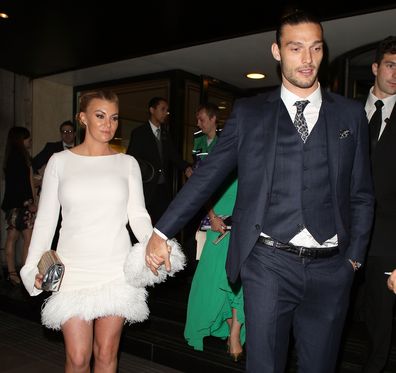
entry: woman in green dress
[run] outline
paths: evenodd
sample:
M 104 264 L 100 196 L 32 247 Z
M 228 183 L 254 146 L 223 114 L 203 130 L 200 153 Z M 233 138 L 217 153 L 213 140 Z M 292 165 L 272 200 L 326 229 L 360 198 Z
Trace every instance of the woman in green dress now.
M 228 340 L 229 353 L 235 361 L 239 360 L 245 340 L 245 330 L 242 288 L 229 283 L 226 275 L 225 266 L 230 235 L 228 234 L 215 245 L 214 241 L 219 237 L 219 232 L 211 229 L 207 231 L 205 244 L 192 283 L 188 303 L 186 324 L 184 334 L 188 344 L 198 350 L 203 350 L 203 337 L 213 336 Z M 223 194 L 213 207 L 216 216 L 212 216 L 211 222 L 215 220 L 215 224 L 222 220 L 219 216 L 231 216 L 235 200 L 237 187 L 236 179 L 228 186 Z
M 240 286 L 228 283 L 225 266 L 230 236 L 228 232 L 219 242 L 215 243 L 225 226 L 224 220 L 226 216 L 231 216 L 235 202 L 237 189 L 237 181 L 234 177 L 221 188 L 213 200 L 216 201 L 208 213 L 211 227 L 207 232 L 205 244 L 191 286 L 188 303 L 186 324 L 184 334 L 185 338 L 190 346 L 197 350 L 203 350 L 203 340 L 207 335 L 227 339 L 228 351 L 234 361 L 238 361 L 242 354 L 242 347 L 245 341 L 245 328 L 242 290 Z M 197 118 L 201 110 L 205 110 L 205 105 L 197 114 Z
M 212 336 L 227 339 L 228 351 L 234 361 L 238 361 L 242 355 L 242 347 L 245 342 L 245 315 L 243 309 L 243 298 L 241 286 L 233 285 L 228 282 L 225 265 L 230 237 L 229 233 L 226 229 L 225 217 L 232 215 L 237 191 L 237 181 L 235 176 L 231 176 L 216 193 L 211 199 L 216 202 L 209 209 L 208 217 L 210 221 L 210 228 L 206 233 L 206 240 L 202 252 L 191 286 L 187 310 L 187 317 L 184 336 L 190 346 L 197 350 L 203 350 L 203 339 L 208 336 Z M 217 108 L 212 102 L 200 106 L 197 112 L 197 118 L 198 126 L 202 131 L 199 137 L 195 138 L 193 151 L 196 156 L 196 166 L 198 166 L 215 145 L 217 141 Z M 217 240 L 222 233 L 226 233 L 221 240 Z

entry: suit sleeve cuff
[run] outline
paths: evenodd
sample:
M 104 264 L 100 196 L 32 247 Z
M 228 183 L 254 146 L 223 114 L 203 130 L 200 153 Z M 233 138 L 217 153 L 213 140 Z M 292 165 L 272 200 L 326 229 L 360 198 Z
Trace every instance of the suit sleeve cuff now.
M 155 233 L 165 240 L 168 240 L 168 237 L 156 228 L 153 229 Z

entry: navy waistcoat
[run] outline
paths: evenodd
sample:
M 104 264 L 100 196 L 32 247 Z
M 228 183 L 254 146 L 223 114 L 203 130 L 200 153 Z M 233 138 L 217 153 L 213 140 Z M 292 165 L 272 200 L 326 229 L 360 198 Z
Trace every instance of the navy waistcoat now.
M 306 227 L 313 237 L 321 244 L 336 234 L 334 212 L 331 195 L 328 162 L 325 118 L 321 109 L 318 120 L 304 145 L 292 121 L 286 108 L 282 102 L 280 112 L 273 182 L 268 208 L 265 214 L 263 225 L 263 232 L 271 237 L 284 243 L 288 242 L 299 232 Z

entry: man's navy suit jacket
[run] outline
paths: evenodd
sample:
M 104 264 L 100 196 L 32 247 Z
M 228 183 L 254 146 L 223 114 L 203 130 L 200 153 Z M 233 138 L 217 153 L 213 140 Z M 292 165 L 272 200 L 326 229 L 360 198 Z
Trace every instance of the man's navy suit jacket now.
M 238 193 L 232 217 L 231 237 L 227 260 L 227 273 L 231 281 L 237 281 L 241 266 L 254 246 L 261 232 L 265 232 L 264 215 L 270 199 L 277 140 L 279 112 L 283 102 L 280 97 L 280 88 L 268 93 L 236 101 L 231 115 L 226 124 L 218 143 L 181 190 L 155 227 L 169 237 L 174 236 L 216 189 L 229 172 L 236 168 L 238 173 Z M 340 252 L 347 258 L 363 262 L 372 222 L 374 202 L 369 157 L 368 126 L 365 112 L 362 104 L 322 90 L 322 103 L 321 107 L 326 123 L 329 178 Z
M 396 133 L 396 104 L 395 104 L 386 126 L 376 146 L 372 163 L 374 187 L 375 191 L 376 203 L 375 216 L 370 246 L 369 255 L 376 256 L 396 256 L 396 251 L 393 238 L 396 224 L 396 164 L 393 160 L 395 155 Z

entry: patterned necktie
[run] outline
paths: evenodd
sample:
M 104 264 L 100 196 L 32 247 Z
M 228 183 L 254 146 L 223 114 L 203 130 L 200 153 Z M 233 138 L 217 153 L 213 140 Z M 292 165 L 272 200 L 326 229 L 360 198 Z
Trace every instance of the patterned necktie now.
M 156 137 L 159 141 L 160 139 L 160 128 L 157 128 L 156 131 Z
M 376 110 L 370 119 L 369 126 L 371 145 L 371 152 L 373 152 L 378 141 L 380 130 L 382 123 L 382 108 L 384 104 L 382 100 L 378 100 L 375 102 Z
M 294 121 L 294 125 L 296 128 L 301 137 L 302 141 L 305 143 L 309 135 L 307 123 L 305 118 L 303 112 L 305 108 L 309 102 L 309 100 L 303 100 L 301 101 L 296 101 L 294 105 L 298 108 L 297 109 L 296 115 Z

